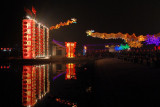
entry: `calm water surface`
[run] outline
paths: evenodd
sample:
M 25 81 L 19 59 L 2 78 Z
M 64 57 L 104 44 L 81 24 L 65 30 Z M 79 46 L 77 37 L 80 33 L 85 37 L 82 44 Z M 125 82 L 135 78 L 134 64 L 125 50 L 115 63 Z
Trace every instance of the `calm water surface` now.
M 1 100 L 3 107 L 34 107 L 32 106 L 39 107 L 74 107 L 86 104 L 85 105 L 89 104 L 89 99 L 87 102 L 87 98 L 92 96 L 91 95 L 92 87 L 91 78 L 87 76 L 87 70 L 86 65 L 82 64 L 68 63 L 64 64 L 58 63 L 52 63 L 48 64 L 27 65 L 13 64 L 1 64 L 0 75 L 1 82 L 0 80 L 1 86 L 0 93 L 2 100 Z
M 100 60 L 87 64 L 63 63 L 64 64 L 59 63 L 39 64 L 33 65 L 11 64 L 0 64 L 0 84 L 1 86 L 0 91 L 1 103 L 1 107 L 56 107 L 118 107 L 160 107 L 160 87 L 160 68 L 152 68 L 138 64 L 129 63 L 118 59 L 107 58 Z

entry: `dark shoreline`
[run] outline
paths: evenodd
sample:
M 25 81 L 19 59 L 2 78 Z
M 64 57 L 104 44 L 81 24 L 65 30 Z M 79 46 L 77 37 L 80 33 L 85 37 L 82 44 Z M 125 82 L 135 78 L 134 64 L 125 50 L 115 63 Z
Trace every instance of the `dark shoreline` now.
M 92 58 L 71 58 L 73 59 L 65 58 L 52 58 L 50 59 L 0 59 L 0 63 L 3 64 L 8 63 L 12 63 L 27 64 L 37 64 L 38 62 L 38 64 L 53 63 L 82 63 L 87 62 L 85 63 L 93 61 L 96 59 Z

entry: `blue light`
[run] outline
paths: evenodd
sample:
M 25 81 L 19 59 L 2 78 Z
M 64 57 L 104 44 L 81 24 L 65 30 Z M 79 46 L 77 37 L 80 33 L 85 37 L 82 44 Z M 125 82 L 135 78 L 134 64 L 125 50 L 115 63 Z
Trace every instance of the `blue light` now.
M 119 51 L 129 49 L 129 48 L 128 44 L 124 45 L 121 44 L 120 46 L 115 46 L 114 50 L 115 49 L 117 51 Z

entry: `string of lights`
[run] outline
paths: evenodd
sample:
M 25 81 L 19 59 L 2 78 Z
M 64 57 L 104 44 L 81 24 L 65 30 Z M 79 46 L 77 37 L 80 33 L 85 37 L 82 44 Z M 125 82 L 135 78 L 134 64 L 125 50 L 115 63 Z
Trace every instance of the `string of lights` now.
M 76 21 L 78 20 L 74 18 L 70 19 L 72 20 L 68 20 L 68 21 L 63 23 L 61 22 L 58 24 L 54 26 L 52 26 L 51 25 L 50 30 L 56 29 L 58 29 L 62 26 L 66 26 L 69 25 L 73 23 L 78 23 Z

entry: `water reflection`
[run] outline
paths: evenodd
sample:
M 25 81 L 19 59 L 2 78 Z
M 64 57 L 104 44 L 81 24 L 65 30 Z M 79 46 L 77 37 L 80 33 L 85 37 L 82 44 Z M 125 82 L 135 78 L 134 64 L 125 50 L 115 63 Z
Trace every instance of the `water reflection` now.
M 10 69 L 10 64 L 6 63 L 0 63 L 0 70 L 5 70 Z
M 67 63 L 69 64 L 66 64 L 66 73 L 65 80 L 73 79 L 77 79 L 75 69 L 75 64 L 71 63 Z
M 57 64 L 53 63 L 52 65 L 52 69 L 53 75 L 57 74 L 58 73 L 64 72 L 66 68 L 65 65 L 66 64 Z
M 74 107 L 77 107 L 77 104 L 69 101 L 68 100 L 64 100 L 60 98 L 56 98 L 56 101 L 60 103 L 61 104 L 63 104 Z
M 49 66 L 48 64 L 46 65 L 34 65 L 30 66 L 26 65 L 23 66 L 22 81 L 22 105 L 24 106 L 31 107 L 29 106 L 34 106 L 37 102 L 39 100 L 43 98 L 50 90 L 49 73 Z

